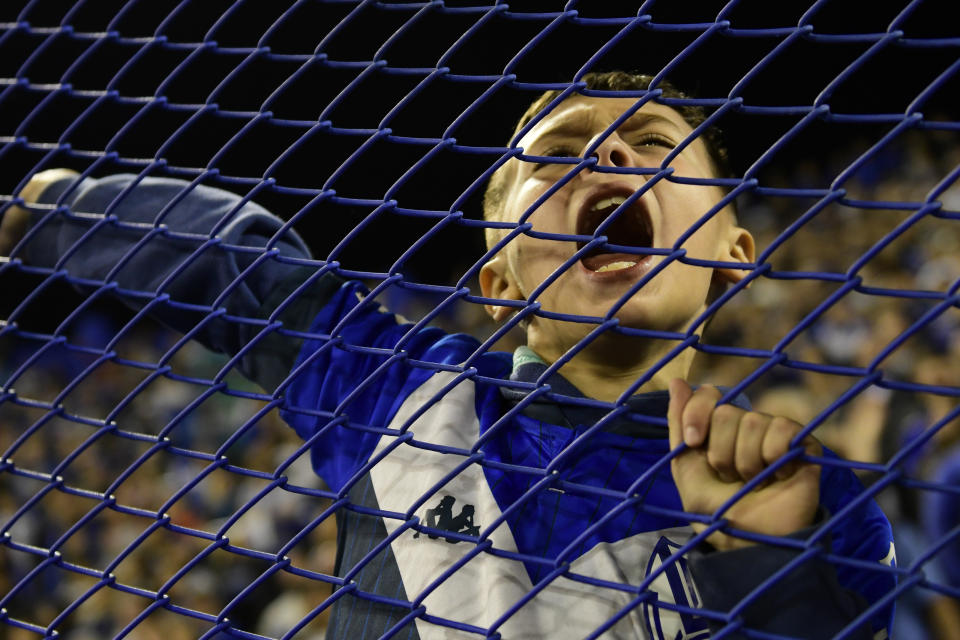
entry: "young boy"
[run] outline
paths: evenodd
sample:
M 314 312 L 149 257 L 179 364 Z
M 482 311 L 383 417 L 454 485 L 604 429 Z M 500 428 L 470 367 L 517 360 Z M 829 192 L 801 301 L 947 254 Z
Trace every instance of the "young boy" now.
M 39 173 L 21 193 L 23 199 L 104 216 L 36 215 L 11 259 L 61 269 L 87 281 L 166 296 L 151 307 L 151 314 L 219 351 L 236 356 L 236 366 L 283 402 L 285 420 L 310 444 L 313 467 L 338 495 L 339 577 L 329 637 L 512 638 L 706 638 L 712 630 L 759 631 L 786 637 L 884 637 L 893 607 L 881 598 L 894 586 L 890 526 L 871 500 L 855 500 L 862 489 L 851 472 L 794 458 L 778 465 L 803 427 L 787 419 L 750 412 L 743 399 L 716 406 L 723 393 L 707 385 L 693 391 L 685 381 L 695 351 L 677 347 L 711 300 L 750 271 L 754 243 L 729 206 L 708 217 L 725 193 L 715 182 L 724 155 L 710 134 L 689 140 L 703 113 L 630 98 L 572 95 L 550 110 L 518 141 L 525 158 L 511 158 L 493 177 L 486 196 L 487 245 L 498 249 L 482 267 L 479 281 L 490 315 L 503 322 L 520 309 L 528 343 L 512 355 L 487 351 L 476 339 L 406 322 L 378 306 L 361 284 L 338 277 L 335 264 L 310 263 L 307 246 L 267 211 L 226 192 L 173 180 L 125 176 L 81 180 L 64 171 Z M 584 78 L 591 89 L 646 90 L 650 78 L 613 72 Z M 13 207 L 1 226 L 8 251 L 27 227 L 24 210 Z M 776 467 L 716 518 L 710 518 L 771 464 Z M 533 105 L 517 127 L 521 130 L 555 97 L 550 93 Z M 809 435 L 796 446 L 818 457 L 822 447 Z M 756 544 L 764 536 L 785 536 L 774 544 Z M 661 83 L 665 96 L 683 95 Z M 685 260 L 670 254 L 679 243 Z M 138 307 L 146 298 L 126 295 Z

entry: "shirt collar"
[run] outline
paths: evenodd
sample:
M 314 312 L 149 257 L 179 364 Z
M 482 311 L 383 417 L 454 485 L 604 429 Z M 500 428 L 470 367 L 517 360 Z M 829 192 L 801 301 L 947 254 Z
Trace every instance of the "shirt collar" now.
M 570 426 L 593 424 L 607 414 L 608 410 L 569 404 L 541 396 L 524 408 L 523 413 L 529 417 L 554 424 Z M 513 356 L 513 369 L 509 379 L 515 382 L 534 383 L 541 378 L 548 368 L 547 363 L 529 347 L 522 345 L 515 350 Z M 666 417 L 670 394 L 665 390 L 634 394 L 626 403 L 632 413 L 662 418 Z M 665 431 L 663 427 L 639 423 L 623 415 L 610 422 L 606 430 L 644 437 L 665 437 Z M 545 382 L 550 385 L 552 394 L 574 398 L 586 398 L 578 388 L 556 371 Z M 514 404 L 519 402 L 529 394 L 529 390 L 501 387 L 501 396 Z M 749 402 L 744 394 L 739 394 L 731 403 L 745 410 L 750 410 Z M 719 387 L 724 393 L 729 388 Z

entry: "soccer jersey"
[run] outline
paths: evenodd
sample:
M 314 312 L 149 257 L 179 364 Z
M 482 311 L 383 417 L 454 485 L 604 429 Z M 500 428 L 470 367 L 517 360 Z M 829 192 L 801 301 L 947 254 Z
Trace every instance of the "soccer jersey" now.
M 161 282 L 171 298 L 151 307 L 154 314 L 180 331 L 188 331 L 220 304 L 227 310 L 195 335 L 208 346 L 238 357 L 239 368 L 270 391 L 284 394 L 284 419 L 309 443 L 313 467 L 337 494 L 338 553 L 331 638 L 377 638 L 394 631 L 401 638 L 471 638 L 499 633 L 504 638 L 707 638 L 728 612 L 769 577 L 774 579 L 738 612 L 745 626 L 788 637 L 826 637 L 863 614 L 873 630 L 853 637 L 884 636 L 893 608 L 883 597 L 894 588 L 890 525 L 850 471 L 832 465 L 822 467 L 820 523 L 777 546 L 759 546 L 721 553 L 688 544 L 693 536 L 664 456 L 668 452 L 665 392 L 640 394 L 614 411 L 588 399 L 559 375 L 543 380 L 546 367 L 527 350 L 512 355 L 482 351 L 476 338 L 410 325 L 370 299 L 362 285 L 328 274 L 308 282 L 315 269 L 266 260 L 253 264 L 258 253 L 230 247 L 263 247 L 283 223 L 262 209 L 217 189 L 188 188 L 180 181 L 148 179 L 133 188 L 133 176 L 114 176 L 67 191 L 69 180 L 55 185 L 42 195 L 45 202 L 59 201 L 78 212 L 108 211 L 126 226 L 106 225 L 87 235 L 92 221 L 51 213 L 36 231 L 28 257 L 37 265 L 52 265 L 69 249 L 66 268 L 89 283 L 111 276 L 120 290 L 153 291 Z M 306 343 L 259 335 L 267 317 L 295 291 L 298 298 L 278 316 L 285 326 L 310 330 Z M 181 236 L 140 242 L 158 216 Z M 309 258 L 305 245 L 293 235 L 277 245 L 281 255 Z M 788 572 L 780 571 L 813 539 L 811 556 Z M 830 534 L 815 538 L 821 526 Z
M 631 400 L 629 416 L 603 421 L 606 411 L 585 409 L 576 402 L 579 392 L 559 376 L 550 381 L 560 392 L 523 407 L 522 398 L 533 389 L 538 368 L 519 354 L 517 368 L 506 353 L 479 353 L 477 340 L 432 329 L 416 330 L 366 298 L 362 285 L 346 282 L 317 317 L 311 331 L 323 337 L 306 343 L 300 357 L 302 367 L 287 391 L 288 404 L 308 411 L 287 410 L 285 417 L 304 439 L 313 439 L 313 466 L 332 488 L 373 511 L 384 527 L 365 537 L 359 515 L 344 536 L 343 567 L 370 561 L 355 578 L 358 589 L 378 594 L 385 574 L 397 578 L 395 599 L 423 604 L 436 621 L 415 619 L 419 638 L 471 637 L 471 632 L 457 634 L 444 624 L 469 625 L 474 632 L 495 626 L 506 637 L 586 637 L 610 622 L 608 637 L 641 638 L 709 637 L 706 620 L 688 611 L 702 602 L 685 558 L 673 556 L 693 537 L 664 456 L 669 451 L 665 421 L 667 393 L 646 393 Z M 839 582 L 874 602 L 893 585 L 879 563 L 891 553 L 889 523 L 871 500 L 851 505 L 863 488 L 849 471 L 823 467 L 821 504 L 829 514 L 852 508 L 832 531 L 833 554 L 877 562 L 876 573 L 838 565 Z M 354 637 L 352 618 L 359 604 L 339 609 L 333 623 L 340 637 Z M 409 526 L 415 518 L 456 535 L 434 530 L 429 536 Z M 887 608 L 873 618 L 877 630 L 886 627 Z M 402 612 L 396 610 L 378 627 L 383 629 Z M 391 545 L 375 553 L 387 538 Z

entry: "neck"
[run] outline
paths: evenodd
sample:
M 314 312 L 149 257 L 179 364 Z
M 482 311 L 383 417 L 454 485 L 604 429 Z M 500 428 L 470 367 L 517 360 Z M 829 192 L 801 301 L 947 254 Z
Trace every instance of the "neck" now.
M 695 352 L 691 349 L 686 349 L 653 373 L 649 373 L 677 344 L 671 341 L 642 339 L 612 334 L 602 336 L 580 351 L 571 359 L 563 365 L 559 372 L 582 392 L 589 397 L 608 402 L 615 401 L 630 389 L 631 394 L 665 390 L 673 378 L 687 379 Z M 550 348 L 551 342 L 545 345 L 538 342 L 532 333 L 529 337 L 529 347 L 548 363 L 557 362 L 566 351 Z M 631 389 L 640 378 L 646 380 L 641 386 Z

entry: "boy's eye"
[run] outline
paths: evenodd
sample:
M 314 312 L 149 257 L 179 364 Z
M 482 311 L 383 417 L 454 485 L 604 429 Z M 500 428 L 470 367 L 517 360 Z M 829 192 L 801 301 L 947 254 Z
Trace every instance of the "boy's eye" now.
M 551 147 L 544 153 L 541 155 L 555 157 L 575 157 L 579 154 L 569 146 L 560 146 L 558 147 Z
M 636 147 L 645 147 L 654 146 L 672 149 L 677 145 L 669 138 L 658 133 L 647 133 L 639 136 L 632 144 Z
M 559 157 L 563 158 L 570 157 L 578 157 L 579 153 L 575 150 L 568 146 L 554 146 L 556 147 L 551 147 L 544 151 L 536 153 L 536 155 L 544 157 Z M 550 163 L 535 163 L 533 169 L 535 171 L 541 168 L 551 166 L 559 166 L 558 164 Z

